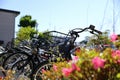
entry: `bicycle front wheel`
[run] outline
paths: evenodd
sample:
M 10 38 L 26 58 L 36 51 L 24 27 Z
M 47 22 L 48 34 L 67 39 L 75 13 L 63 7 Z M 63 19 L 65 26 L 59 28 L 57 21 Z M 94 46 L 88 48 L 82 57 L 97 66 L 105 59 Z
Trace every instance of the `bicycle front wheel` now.
M 51 66 L 52 68 L 52 63 L 47 62 L 49 61 L 45 61 L 43 62 L 39 65 L 38 66 L 35 71 L 34 71 L 32 75 L 33 75 L 32 78 L 32 80 L 42 80 L 43 76 L 44 78 L 43 70 L 50 70 Z

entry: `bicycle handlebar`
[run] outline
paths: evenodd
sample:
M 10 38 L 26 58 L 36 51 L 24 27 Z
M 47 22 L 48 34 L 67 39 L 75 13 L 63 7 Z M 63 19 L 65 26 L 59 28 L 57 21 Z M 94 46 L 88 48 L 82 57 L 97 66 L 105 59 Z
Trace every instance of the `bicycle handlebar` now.
M 70 33 L 71 35 L 75 34 L 74 35 L 78 36 L 78 33 L 81 33 L 89 29 L 93 31 L 88 31 L 92 34 L 96 34 L 93 32 L 99 33 L 97 34 L 102 34 L 102 32 L 98 30 L 96 30 L 94 25 L 90 25 L 90 26 L 83 29 L 80 29 L 80 31 L 73 31 L 76 29 L 71 30 Z
M 97 30 L 96 30 L 94 25 L 90 25 L 89 28 L 93 31 L 97 32 L 98 34 L 102 34 L 102 32 Z

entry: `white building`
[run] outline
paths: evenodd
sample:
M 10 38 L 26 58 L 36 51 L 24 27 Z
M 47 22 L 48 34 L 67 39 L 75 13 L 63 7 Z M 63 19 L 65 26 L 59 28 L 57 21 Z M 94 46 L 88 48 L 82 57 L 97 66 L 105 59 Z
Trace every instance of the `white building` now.
M 7 43 L 7 42 L 11 41 L 14 37 L 15 33 L 15 18 L 21 13 L 19 11 L 15 11 L 11 10 L 3 9 L 0 8 L 0 41 L 4 41 L 4 47 Z

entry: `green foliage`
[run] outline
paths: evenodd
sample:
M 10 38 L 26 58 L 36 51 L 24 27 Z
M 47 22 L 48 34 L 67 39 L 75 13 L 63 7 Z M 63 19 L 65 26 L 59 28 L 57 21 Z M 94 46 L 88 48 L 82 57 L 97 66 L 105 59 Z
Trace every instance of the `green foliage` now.
M 45 43 L 44 44 L 44 46 L 47 45 L 45 46 L 49 45 L 49 41 L 52 41 L 52 38 L 50 33 L 44 34 L 42 32 L 38 32 L 35 30 L 36 29 L 29 26 L 27 27 L 21 27 L 18 32 L 17 35 L 16 43 L 14 44 L 18 44 L 20 41 L 27 40 L 28 41 L 32 39 L 30 38 L 36 37 L 33 35 L 37 35 L 39 39 L 39 45 L 43 46 L 41 44 Z M 46 30 L 45 32 L 47 32 Z
M 32 20 L 32 17 L 29 15 L 24 15 L 26 16 L 21 17 L 19 22 L 19 26 L 22 27 L 26 27 L 30 26 L 31 27 L 35 27 L 37 22 L 35 21 L 37 20 Z
M 30 40 L 30 39 L 36 32 L 37 31 L 33 28 L 29 27 L 21 27 L 18 32 L 17 34 L 17 38 L 21 40 Z
M 118 35 L 118 37 L 117 41 L 114 42 L 114 44 L 119 50 L 120 48 L 120 35 Z
M 95 36 L 97 35 L 93 35 L 89 40 L 88 45 L 87 43 L 88 46 L 94 44 L 94 45 L 105 44 L 110 44 L 112 42 L 110 40 L 107 32 L 103 32 L 103 34 L 99 35 Z
M 52 40 L 52 34 L 50 34 L 48 30 L 46 31 L 42 32 L 44 33 L 39 32 L 39 38 L 43 38 L 48 40 Z
M 120 79 L 120 73 L 118 73 L 116 77 Z
M 57 80 L 55 79 L 64 80 L 119 80 L 120 78 L 120 70 L 119 65 L 120 67 L 120 61 L 119 63 L 120 57 L 119 55 L 118 55 L 119 57 L 119 58 L 117 58 L 113 57 L 114 52 L 112 51 L 115 51 L 110 48 L 107 48 L 104 52 L 100 53 L 98 53 L 98 52 L 94 50 L 89 50 L 83 49 L 82 48 L 80 52 L 75 52 L 78 54 L 76 54 L 78 58 L 77 60 L 73 59 L 72 61 L 66 62 L 68 61 L 54 63 L 52 68 L 49 70 L 44 71 L 44 76 L 42 77 L 43 79 L 44 80 L 44 78 L 52 80 Z M 93 59 L 96 57 L 98 57 L 100 60 L 98 60 L 98 63 L 94 64 L 93 63 Z M 68 69 L 68 72 L 67 70 L 65 74 L 63 71 L 63 69 Z M 96 66 L 99 65 L 99 67 L 100 68 L 95 69 L 94 66 Z M 117 52 L 118 53 L 116 54 L 120 54 L 120 50 L 117 50 Z M 104 63 L 104 65 L 101 64 L 101 62 L 102 60 Z M 75 64 L 74 66 L 71 64 Z M 102 65 L 102 67 L 100 67 L 100 65 Z M 97 62 L 97 60 L 94 61 Z M 67 75 L 67 76 L 65 75 L 66 73 Z M 90 54 L 95 54 L 93 55 Z M 70 70 L 73 69 L 72 71 Z

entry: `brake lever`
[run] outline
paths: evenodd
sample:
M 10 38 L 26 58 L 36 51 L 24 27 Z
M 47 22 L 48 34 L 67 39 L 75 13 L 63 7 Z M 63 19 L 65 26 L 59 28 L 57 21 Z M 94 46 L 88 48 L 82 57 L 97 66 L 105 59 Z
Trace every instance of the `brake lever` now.
M 97 30 L 96 30 L 94 25 L 90 25 L 89 28 L 90 29 L 93 31 L 97 32 L 98 34 L 102 34 L 102 32 Z

